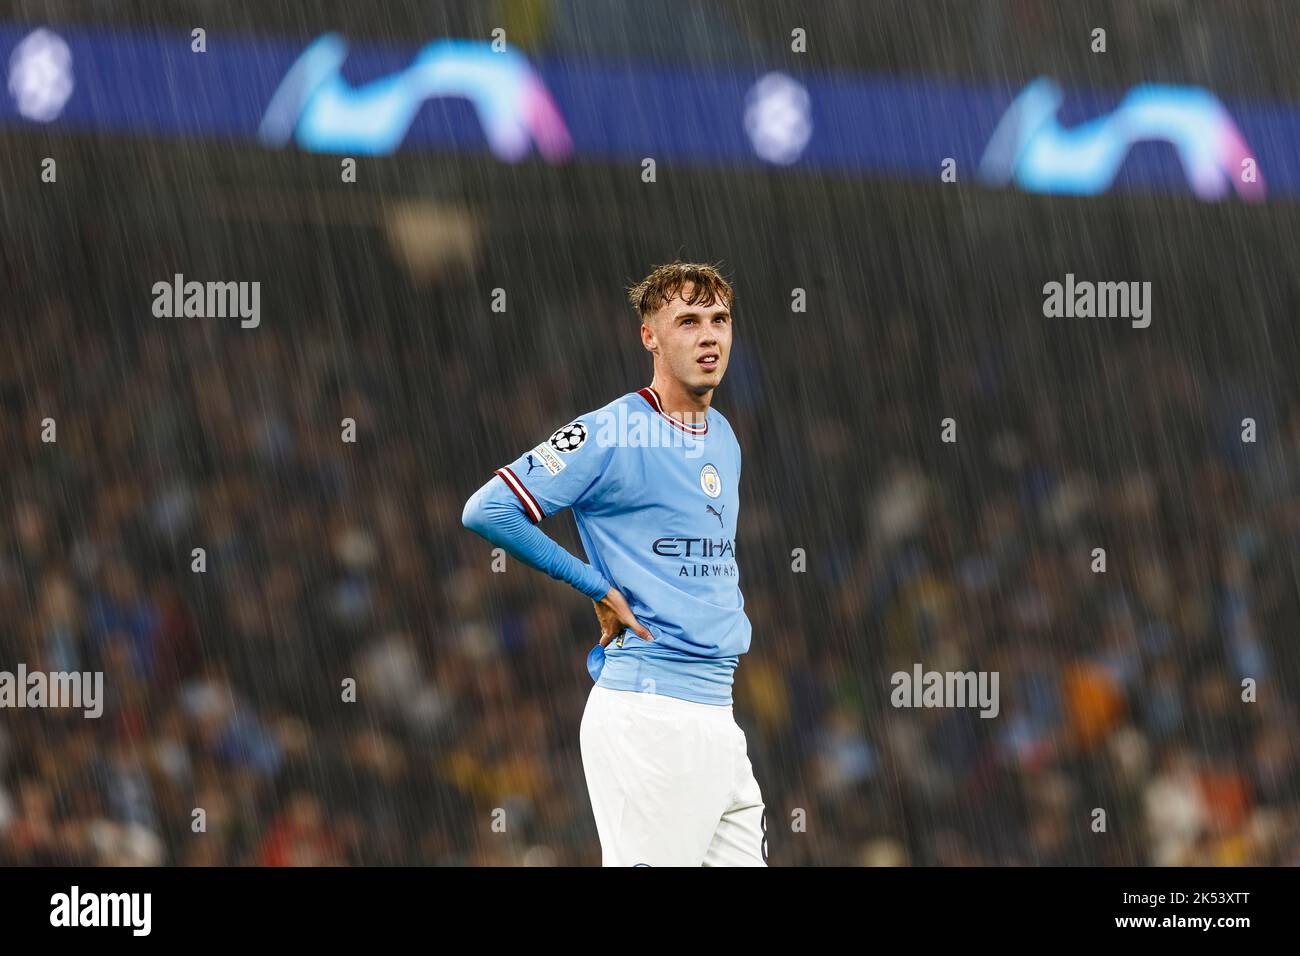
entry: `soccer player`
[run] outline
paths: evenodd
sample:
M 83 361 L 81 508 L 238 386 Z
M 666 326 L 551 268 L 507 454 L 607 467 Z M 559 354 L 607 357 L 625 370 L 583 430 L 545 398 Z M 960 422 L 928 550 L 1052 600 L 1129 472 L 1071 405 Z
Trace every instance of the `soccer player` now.
M 594 684 L 583 715 L 579 742 L 605 866 L 765 866 L 767 858 L 765 807 L 747 755 L 745 735 L 733 718 L 731 688 L 738 659 L 750 646 L 751 627 L 743 608 L 735 549 L 742 453 L 729 423 L 710 403 L 725 373 L 732 343 L 734 290 L 713 266 L 677 262 L 657 268 L 628 294 L 639 315 L 642 346 L 653 355 L 653 382 L 571 422 L 497 472 L 466 504 L 462 523 L 517 558 L 593 599 L 602 635 L 587 658 Z M 577 558 L 536 527 L 538 521 L 570 508 L 590 564 Z

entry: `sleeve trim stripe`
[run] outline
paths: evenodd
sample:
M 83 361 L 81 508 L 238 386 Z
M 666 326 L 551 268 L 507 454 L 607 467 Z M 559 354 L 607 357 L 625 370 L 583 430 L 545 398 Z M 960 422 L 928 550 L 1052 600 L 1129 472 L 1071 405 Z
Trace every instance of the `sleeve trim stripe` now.
M 523 504 L 526 512 L 533 523 L 538 523 L 544 516 L 541 508 L 531 494 L 509 467 L 502 467 L 494 473 L 501 477 Z

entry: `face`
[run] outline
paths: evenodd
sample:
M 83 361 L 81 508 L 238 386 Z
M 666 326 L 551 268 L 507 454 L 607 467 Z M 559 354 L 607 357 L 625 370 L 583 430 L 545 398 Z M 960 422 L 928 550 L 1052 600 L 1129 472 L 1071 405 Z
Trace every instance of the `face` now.
M 643 345 L 656 356 L 656 370 L 662 370 L 693 394 L 703 394 L 717 387 L 726 371 L 732 340 L 732 320 L 729 308 L 724 301 L 719 300 L 709 305 L 702 304 L 688 305 L 684 299 L 690 296 L 691 287 L 688 283 L 681 295 L 666 303 L 642 325 Z

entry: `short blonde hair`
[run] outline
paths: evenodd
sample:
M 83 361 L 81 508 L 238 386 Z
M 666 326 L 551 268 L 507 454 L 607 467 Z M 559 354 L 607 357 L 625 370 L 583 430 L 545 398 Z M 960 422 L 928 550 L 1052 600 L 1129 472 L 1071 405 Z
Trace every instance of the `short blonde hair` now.
M 714 265 L 676 261 L 655 268 L 647 277 L 627 290 L 629 302 L 644 321 L 681 293 L 688 283 L 693 285 L 689 296 L 683 300 L 690 305 L 710 305 L 723 301 L 729 310 L 734 307 L 735 296 L 733 288 Z

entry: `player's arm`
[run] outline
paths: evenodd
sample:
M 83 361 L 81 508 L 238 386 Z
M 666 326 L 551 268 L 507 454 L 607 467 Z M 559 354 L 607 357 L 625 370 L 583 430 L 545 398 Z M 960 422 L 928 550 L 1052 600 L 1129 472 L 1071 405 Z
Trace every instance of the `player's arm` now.
M 593 600 L 600 601 L 612 587 L 598 570 L 573 555 L 542 531 L 527 512 L 526 507 L 507 485 L 507 478 L 497 473 L 466 502 L 462 517 L 464 526 L 496 545 L 521 562 L 573 587 Z
M 595 568 L 570 553 L 536 526 L 543 518 L 592 498 L 612 463 L 613 448 L 599 449 L 582 420 L 576 421 L 498 472 L 466 502 L 461 523 L 521 562 L 575 588 L 595 602 L 604 645 L 621 631 L 620 623 L 648 641 L 653 638 L 634 616 L 622 594 Z M 555 443 L 561 434 L 566 434 L 566 440 Z

